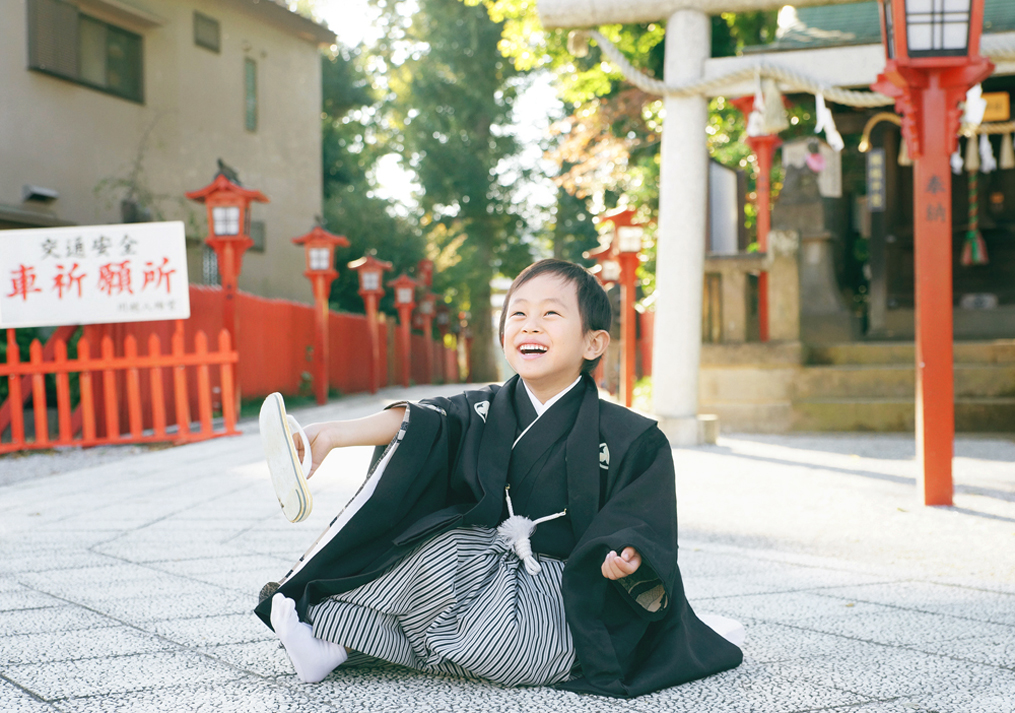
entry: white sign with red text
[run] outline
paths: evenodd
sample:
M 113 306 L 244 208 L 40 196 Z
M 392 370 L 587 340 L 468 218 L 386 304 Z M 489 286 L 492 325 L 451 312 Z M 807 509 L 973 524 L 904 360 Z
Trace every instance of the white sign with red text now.
M 0 231 L 0 328 L 115 323 L 189 318 L 190 312 L 184 223 L 172 222 L 104 225 Z

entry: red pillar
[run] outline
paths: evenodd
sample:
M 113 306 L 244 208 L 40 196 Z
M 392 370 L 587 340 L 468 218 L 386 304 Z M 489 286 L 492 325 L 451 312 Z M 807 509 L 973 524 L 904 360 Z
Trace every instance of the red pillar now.
M 757 231 L 757 240 L 759 252 L 764 253 L 768 251 L 768 235 L 771 229 L 771 183 L 770 178 L 774 151 L 782 142 L 777 135 L 764 135 L 746 138 L 746 142 L 755 154 L 758 162 L 758 175 L 756 183 Z M 767 342 L 769 338 L 768 272 L 761 272 L 758 277 L 759 339 L 763 342 Z
M 948 91 L 940 86 L 940 74 L 935 72 L 928 75 L 928 86 L 920 93 L 924 146 L 921 156 L 914 161 L 914 213 L 916 365 L 916 436 L 924 502 L 928 505 L 951 505 L 953 492 L 952 467 L 954 431 L 951 174 L 947 138 Z

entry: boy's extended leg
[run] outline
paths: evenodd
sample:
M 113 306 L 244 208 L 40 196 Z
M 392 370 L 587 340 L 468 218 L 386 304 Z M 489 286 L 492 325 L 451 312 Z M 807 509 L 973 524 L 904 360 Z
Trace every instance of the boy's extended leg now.
M 273 628 L 286 650 L 299 678 L 304 682 L 313 683 L 321 681 L 333 670 L 347 660 L 348 654 L 344 646 L 314 637 L 310 625 L 300 621 L 295 609 L 295 602 L 280 593 L 273 595 L 270 618 Z

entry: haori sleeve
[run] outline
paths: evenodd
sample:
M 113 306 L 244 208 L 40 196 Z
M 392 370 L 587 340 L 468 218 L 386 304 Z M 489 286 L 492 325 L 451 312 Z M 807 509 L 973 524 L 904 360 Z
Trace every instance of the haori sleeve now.
M 617 476 L 608 488 L 606 501 L 572 554 L 576 574 L 580 570 L 588 571 L 589 585 L 612 586 L 631 607 L 640 618 L 652 620 L 662 618 L 666 613 L 674 594 L 674 586 L 677 576 L 677 526 L 675 480 L 671 451 L 668 441 L 658 428 L 652 427 L 636 439 L 627 450 Z M 602 563 L 609 551 L 622 552 L 625 547 L 633 547 L 641 555 L 642 563 L 638 570 L 630 576 L 614 581 L 605 580 L 600 571 Z

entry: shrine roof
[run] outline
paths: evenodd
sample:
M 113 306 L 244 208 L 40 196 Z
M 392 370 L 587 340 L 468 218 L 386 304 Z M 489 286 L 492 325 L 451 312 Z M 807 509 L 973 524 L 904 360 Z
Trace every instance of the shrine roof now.
M 772 43 L 743 47 L 743 53 L 748 54 L 764 52 L 858 45 L 881 44 L 881 30 L 877 1 L 795 8 L 795 18 L 792 13 L 781 14 L 776 40 Z M 1015 30 L 1015 0 L 985 0 L 984 17 L 984 34 L 988 34 Z

